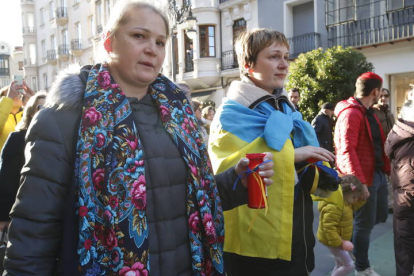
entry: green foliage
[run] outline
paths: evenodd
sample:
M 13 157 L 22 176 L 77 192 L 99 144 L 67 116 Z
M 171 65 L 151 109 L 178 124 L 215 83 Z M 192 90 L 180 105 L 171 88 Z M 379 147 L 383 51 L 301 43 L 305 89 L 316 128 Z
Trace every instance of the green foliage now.
M 374 69 L 372 63 L 368 62 L 363 54 L 351 47 L 345 48 L 340 46 L 336 46 L 325 51 L 321 48 L 300 55 L 295 61 L 290 64 L 290 74 L 286 89 L 297 88 L 301 91 L 301 99 L 299 106 L 305 120 L 310 122 L 317 114 L 322 104 L 326 102 L 336 103 L 353 95 L 355 91 L 355 83 L 358 76 Z

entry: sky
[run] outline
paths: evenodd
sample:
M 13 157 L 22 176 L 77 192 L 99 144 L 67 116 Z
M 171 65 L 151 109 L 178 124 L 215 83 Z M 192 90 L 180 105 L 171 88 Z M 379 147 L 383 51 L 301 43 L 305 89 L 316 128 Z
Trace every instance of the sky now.
M 22 33 L 21 13 L 20 0 L 0 0 L 0 41 L 4 41 L 10 44 L 11 47 L 18 46 L 23 46 Z

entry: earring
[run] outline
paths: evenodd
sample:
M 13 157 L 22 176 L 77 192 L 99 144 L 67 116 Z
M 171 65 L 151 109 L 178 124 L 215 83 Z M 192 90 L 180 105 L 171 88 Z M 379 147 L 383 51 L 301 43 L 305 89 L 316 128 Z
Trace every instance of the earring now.
M 109 37 L 110 33 L 109 31 L 103 36 L 104 42 L 104 46 L 105 50 L 109 53 L 112 52 L 111 42 L 110 35 Z

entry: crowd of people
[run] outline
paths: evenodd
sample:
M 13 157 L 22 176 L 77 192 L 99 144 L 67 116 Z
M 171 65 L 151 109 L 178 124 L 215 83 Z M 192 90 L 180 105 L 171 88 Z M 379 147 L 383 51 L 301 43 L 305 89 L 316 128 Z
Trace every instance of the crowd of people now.
M 315 265 L 313 222 L 313 202 L 318 201 L 319 225 L 316 237 L 336 258 L 332 275 L 339 276 L 355 271 L 355 275 L 378 275 L 371 266 L 368 254 L 371 231 L 377 223 L 385 222 L 389 213 L 388 190 L 393 191 L 394 232 L 396 275 L 405 276 L 414 274 L 414 187 L 413 183 L 414 129 L 414 88 L 409 92 L 407 101 L 401 109 L 399 120 L 395 120 L 388 107 L 389 91 L 383 88 L 383 80 L 375 73 L 367 72 L 358 77 L 354 96 L 335 104 L 325 103 L 312 123 L 304 121 L 300 110 L 300 90 L 296 88 L 287 92 L 284 88 L 289 69 L 289 44 L 282 32 L 266 29 L 248 30 L 238 36 L 235 44 L 241 79 L 231 83 L 226 97 L 218 107 L 191 99 L 190 86 L 180 83 L 174 83 L 160 73 L 171 29 L 166 14 L 153 3 L 137 0 L 121 0 L 114 6 L 104 31 L 98 63 L 85 67 L 72 66 L 59 74 L 50 91 L 34 93 L 27 85 L 13 82 L 1 91 L 0 108 L 0 233 L 4 243 L 8 237 L 3 276 L 32 275 L 121 275 L 227 275 L 231 276 L 258 275 L 310 275 Z M 255 209 L 248 206 L 248 176 L 252 173 L 265 188 L 265 209 Z M 248 153 L 263 153 L 263 160 L 254 170 L 249 169 Z

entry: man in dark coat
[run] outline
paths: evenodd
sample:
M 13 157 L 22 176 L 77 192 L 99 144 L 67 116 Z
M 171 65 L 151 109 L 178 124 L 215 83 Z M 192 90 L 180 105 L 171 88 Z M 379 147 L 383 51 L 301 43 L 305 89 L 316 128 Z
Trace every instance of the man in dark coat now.
M 334 112 L 334 104 L 330 103 L 323 104 L 321 109 L 317 116 L 312 120 L 312 126 L 315 130 L 320 146 L 328 150 L 329 151 L 333 152 L 333 123 L 332 119 Z
M 409 100 L 403 106 L 400 114 L 401 118 L 396 123 L 389 134 L 385 146 L 385 151 L 392 163 L 391 170 L 391 181 L 393 185 L 394 193 L 394 244 L 396 264 L 396 276 L 409 275 L 414 275 L 414 233 L 413 229 L 414 223 L 414 137 L 414 100 Z

